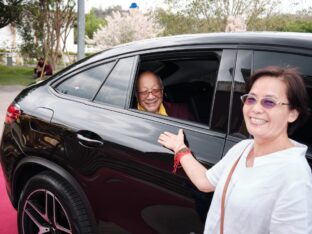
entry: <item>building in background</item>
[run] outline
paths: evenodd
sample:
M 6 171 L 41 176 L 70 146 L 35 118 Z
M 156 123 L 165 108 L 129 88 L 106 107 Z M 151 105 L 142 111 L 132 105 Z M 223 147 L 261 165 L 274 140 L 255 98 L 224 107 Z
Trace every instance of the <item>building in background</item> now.
M 19 52 L 20 50 L 20 46 L 22 42 L 22 38 L 18 31 L 14 25 L 11 24 L 7 26 L 0 29 L 0 62 L 1 64 L 14 65 L 23 65 L 23 59 Z M 74 43 L 74 30 L 72 27 L 66 41 L 66 47 L 65 52 L 76 53 L 77 53 L 77 44 Z M 63 46 L 62 44 L 60 48 L 64 47 Z

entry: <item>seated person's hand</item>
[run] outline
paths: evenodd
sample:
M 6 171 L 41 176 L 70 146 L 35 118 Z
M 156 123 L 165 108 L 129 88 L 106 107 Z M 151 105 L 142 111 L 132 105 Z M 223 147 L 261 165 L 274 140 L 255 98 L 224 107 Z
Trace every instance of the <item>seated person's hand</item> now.
M 165 147 L 171 150 L 175 153 L 179 151 L 181 149 L 185 147 L 186 147 L 184 141 L 184 134 L 182 129 L 179 129 L 179 131 L 177 135 L 174 134 L 169 132 L 165 132 L 160 135 L 158 139 L 158 142 Z

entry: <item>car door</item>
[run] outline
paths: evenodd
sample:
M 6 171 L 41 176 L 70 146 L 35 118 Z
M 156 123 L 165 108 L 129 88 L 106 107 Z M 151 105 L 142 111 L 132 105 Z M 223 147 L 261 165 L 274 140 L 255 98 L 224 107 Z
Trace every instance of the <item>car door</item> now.
M 232 80 L 231 73 L 234 64 L 233 51 L 222 51 L 216 73 L 217 77 L 216 82 L 212 91 L 212 106 L 207 102 L 200 108 L 205 108 L 218 109 L 215 115 L 211 113 L 211 119 L 207 125 L 192 121 L 187 121 L 180 119 L 162 116 L 136 110 L 135 106 L 129 109 L 127 123 L 128 129 L 126 134 L 132 144 L 127 154 L 129 158 L 127 169 L 133 172 L 128 172 L 134 181 L 126 183 L 133 188 L 127 190 L 127 194 L 136 197 L 141 197 L 140 202 L 136 202 L 134 207 L 129 208 L 128 211 L 122 210 L 118 212 L 127 214 L 131 208 L 137 210 L 140 215 L 143 222 L 153 230 L 158 233 L 202 233 L 211 195 L 199 192 L 190 182 L 182 170 L 178 171 L 177 175 L 172 175 L 173 159 L 173 153 L 159 145 L 157 142 L 159 135 L 165 131 L 177 133 L 178 129 L 182 128 L 185 134 L 186 140 L 193 153 L 196 158 L 204 163 L 208 167 L 217 162 L 222 156 L 225 140 L 225 131 L 228 119 L 228 114 L 230 95 L 230 89 Z M 182 59 L 176 62 L 176 57 L 171 57 L 166 53 L 167 58 L 165 59 L 160 55 L 146 61 L 141 60 L 140 64 L 145 71 L 148 67 L 151 69 L 160 63 L 162 68 L 169 59 L 170 74 L 173 68 L 178 65 L 185 66 L 186 62 Z M 173 80 L 164 80 L 165 86 L 171 87 Z M 126 200 L 122 207 L 130 206 Z M 136 82 L 132 82 L 133 90 Z M 120 201 L 124 195 L 120 193 Z M 129 215 L 125 215 L 125 219 L 129 219 Z M 170 96 L 165 88 L 166 95 Z M 193 55 L 188 54 L 188 59 Z M 192 60 L 187 60 L 193 65 Z M 161 73 L 165 76 L 165 70 Z M 173 73 L 168 77 L 174 77 Z M 177 85 L 180 89 L 183 86 Z M 133 215 L 133 220 L 137 216 Z M 176 72 L 180 74 L 178 69 Z M 209 125 L 213 126 L 213 130 Z
M 261 47 L 254 46 L 253 50 L 244 49 L 238 51 L 235 73 L 235 80 L 233 92 L 230 127 L 226 145 L 226 150 L 234 144 L 241 140 L 249 137 L 245 124 L 243 120 L 243 116 L 241 111 L 242 105 L 239 97 L 245 93 L 245 83 L 251 73 L 256 70 L 265 67 L 274 65 L 279 66 L 296 68 L 303 76 L 310 99 L 310 109 L 311 107 L 311 102 L 312 94 L 311 96 L 312 66 L 311 68 L 312 56 L 310 50 L 298 49 L 287 47 L 284 48 L 280 47 L 278 48 L 269 46 L 265 49 Z M 306 124 L 295 132 L 289 135 L 291 138 L 307 145 L 308 147 L 307 158 L 312 166 L 312 156 L 311 152 L 312 144 L 311 139 L 309 136 L 311 129 L 312 120 L 310 115 L 310 117 Z
M 136 72 L 139 64 L 138 57 L 120 58 L 117 63 L 113 62 L 98 66 L 108 66 L 104 81 L 94 95 L 79 94 L 79 98 L 67 97 L 73 85 L 74 92 L 81 89 L 81 85 L 77 85 L 72 81 L 68 88 L 65 81 L 54 88 L 60 93 L 59 103 L 53 107 L 54 115 L 51 122 L 59 129 L 64 140 L 64 160 L 70 161 L 70 170 L 81 184 L 89 199 L 98 222 L 101 233 L 107 233 L 107 230 L 114 230 L 121 233 L 201 233 L 211 197 L 198 191 L 189 181 L 181 169 L 176 175 L 172 175 L 173 154 L 158 144 L 157 139 L 163 131 L 177 132 L 179 128 L 184 128 L 186 139 L 195 156 L 209 167 L 215 163 L 221 158 L 225 142 L 225 131 L 228 120 L 229 90 L 234 58 L 226 59 L 234 52 L 222 52 L 219 62 L 216 79 L 210 106 L 211 110 L 217 109 L 215 115 L 211 113 L 209 124 L 205 125 L 193 122 L 141 112 L 130 107 L 132 91 L 134 85 Z M 90 68 L 92 75 L 100 74 L 96 69 L 95 73 Z M 92 91 L 89 87 L 85 92 Z M 217 121 L 223 118 L 221 123 Z

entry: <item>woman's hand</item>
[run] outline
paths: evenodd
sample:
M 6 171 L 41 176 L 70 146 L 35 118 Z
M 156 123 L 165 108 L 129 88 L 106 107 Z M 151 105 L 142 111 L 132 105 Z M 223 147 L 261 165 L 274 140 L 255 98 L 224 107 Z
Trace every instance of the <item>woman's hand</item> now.
M 182 129 L 179 129 L 179 131 L 177 135 L 174 134 L 169 132 L 165 132 L 160 135 L 158 141 L 160 144 L 171 150 L 175 153 L 176 153 L 181 149 L 185 147 L 186 147 L 184 141 L 184 134 Z

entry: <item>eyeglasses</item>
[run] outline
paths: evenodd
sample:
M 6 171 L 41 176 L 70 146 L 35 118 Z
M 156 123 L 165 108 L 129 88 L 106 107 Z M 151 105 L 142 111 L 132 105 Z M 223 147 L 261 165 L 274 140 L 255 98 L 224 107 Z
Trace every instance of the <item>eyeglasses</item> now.
M 260 104 L 263 105 L 261 106 L 267 109 L 270 109 L 276 106 L 277 105 L 289 105 L 289 103 L 278 102 L 278 101 L 274 99 L 269 97 L 265 97 L 260 100 Z M 255 105 L 257 103 L 258 99 L 254 96 L 250 94 L 245 94 L 240 97 L 243 103 L 243 104 L 250 105 Z
M 137 92 L 140 96 L 144 98 L 148 97 L 150 93 L 154 96 L 156 97 L 160 97 L 162 93 L 162 90 L 164 89 L 153 89 L 150 91 L 147 90 L 143 91 L 137 91 Z

